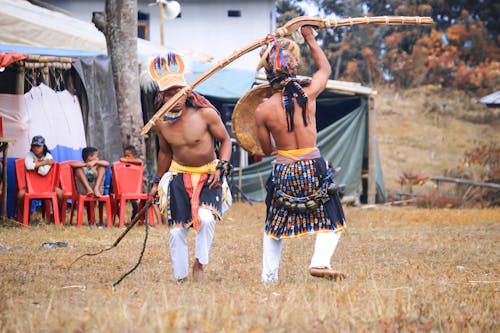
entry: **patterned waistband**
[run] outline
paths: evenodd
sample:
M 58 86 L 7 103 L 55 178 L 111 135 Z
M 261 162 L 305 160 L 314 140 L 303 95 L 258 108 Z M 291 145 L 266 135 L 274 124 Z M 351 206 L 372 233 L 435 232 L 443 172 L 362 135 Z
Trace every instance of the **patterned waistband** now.
M 321 155 L 318 147 L 314 147 L 312 148 L 307 148 L 291 150 L 279 150 L 276 159 L 276 163 L 281 164 L 289 164 L 294 163 L 300 160 L 319 158 Z
M 172 160 L 169 170 L 169 172 L 174 172 L 192 174 L 211 174 L 215 173 L 218 160 L 216 159 L 204 165 L 200 166 L 188 166 L 182 165 Z

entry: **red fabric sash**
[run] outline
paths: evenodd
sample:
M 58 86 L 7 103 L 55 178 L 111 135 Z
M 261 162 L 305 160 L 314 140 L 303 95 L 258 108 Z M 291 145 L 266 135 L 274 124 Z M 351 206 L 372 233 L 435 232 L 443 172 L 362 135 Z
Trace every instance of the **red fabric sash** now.
M 184 185 L 187 192 L 190 198 L 192 219 L 193 227 L 195 230 L 199 230 L 200 225 L 200 221 L 198 213 L 199 209 L 200 201 L 200 194 L 204 184 L 208 178 L 208 174 L 201 174 L 197 184 L 194 188 L 192 182 L 191 174 L 184 173 L 183 176 Z

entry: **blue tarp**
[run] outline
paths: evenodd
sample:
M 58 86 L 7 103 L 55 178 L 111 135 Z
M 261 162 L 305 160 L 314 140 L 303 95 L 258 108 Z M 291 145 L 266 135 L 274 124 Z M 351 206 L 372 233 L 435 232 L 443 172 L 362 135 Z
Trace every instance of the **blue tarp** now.
M 81 57 L 102 55 L 106 55 L 106 53 L 99 52 L 95 51 L 79 50 L 71 49 L 58 49 L 42 47 L 25 46 L 15 45 L 10 45 L 0 44 L 0 51 L 5 53 L 10 52 L 15 52 L 27 54 L 31 54 L 48 56 L 63 57 Z
M 217 72 L 199 85 L 194 90 L 207 97 L 215 97 L 222 100 L 229 100 L 236 101 L 250 89 L 255 81 L 255 71 L 250 71 L 228 67 L 225 67 Z M 191 73 L 186 75 L 187 82 L 190 83 L 207 71 L 216 66 L 217 65 L 204 63 L 191 63 Z

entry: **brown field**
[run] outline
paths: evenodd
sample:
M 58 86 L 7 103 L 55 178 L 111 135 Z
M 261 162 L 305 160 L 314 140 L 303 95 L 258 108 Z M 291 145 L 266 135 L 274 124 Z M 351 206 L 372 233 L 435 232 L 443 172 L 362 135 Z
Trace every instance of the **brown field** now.
M 109 247 L 123 231 L 117 228 L 65 227 L 37 223 L 23 229 L 13 222 L 0 226 L 0 332 L 335 332 L 407 332 L 498 332 L 500 328 L 500 256 L 498 243 L 500 232 L 500 209 L 434 210 L 381 206 L 371 209 L 347 208 L 348 232 L 341 240 L 333 261 L 336 268 L 347 273 L 349 278 L 339 283 L 310 277 L 307 270 L 313 247 L 314 236 L 285 241 L 279 284 L 267 286 L 260 282 L 261 260 L 261 239 L 263 227 L 264 205 L 236 203 L 217 227 L 210 263 L 206 268 L 206 281 L 178 284 L 173 277 L 167 243 L 167 227 L 151 227 L 142 265 L 114 289 L 110 286 L 137 261 L 144 240 L 144 227 L 135 227 L 116 248 L 97 256 L 84 258 L 68 269 L 68 265 L 81 254 Z M 67 241 L 68 247 L 50 249 L 41 247 L 42 242 Z M 194 233 L 190 235 L 191 251 Z
M 12 221 L 0 225 L 0 332 L 359 332 L 500 332 L 500 255 L 499 251 L 500 209 L 421 209 L 380 205 L 372 208 L 347 208 L 348 232 L 341 240 L 333 261 L 335 268 L 348 273 L 348 279 L 338 283 L 309 277 L 308 268 L 315 237 L 285 241 L 279 284 L 267 286 L 260 282 L 264 205 L 236 203 L 217 227 L 210 263 L 206 268 L 207 281 L 178 284 L 173 277 L 167 241 L 168 228 L 161 226 L 151 228 L 142 264 L 116 288 L 111 285 L 137 262 L 144 239 L 144 227 L 135 227 L 116 248 L 97 256 L 84 258 L 68 269 L 69 264 L 82 254 L 111 246 L 123 229 L 59 227 L 39 221 L 24 229 Z M 403 171 L 440 177 L 450 168 L 463 167 L 463 153 L 480 144 L 497 143 L 500 130 L 500 111 L 487 109 L 462 93 L 431 87 L 399 91 L 380 86 L 375 100 L 377 112 L 377 132 L 385 183 L 389 194 L 402 190 L 395 180 Z M 49 249 L 41 246 L 44 242 L 67 241 L 67 247 Z M 414 189 L 416 193 L 433 187 L 430 183 Z M 439 101 L 447 104 L 446 108 L 437 107 Z M 190 234 L 191 254 L 194 235 Z
M 464 153 L 484 144 L 489 145 L 494 144 L 498 145 L 500 129 L 500 109 L 487 108 L 484 104 L 477 103 L 480 96 L 472 97 L 463 92 L 443 89 L 436 86 L 427 86 L 405 90 L 397 90 L 385 86 L 375 87 L 378 93 L 375 97 L 375 108 L 377 112 L 377 133 L 382 167 L 386 189 L 389 194 L 402 190 L 407 192 L 409 188 L 401 188 L 396 180 L 403 171 L 430 176 L 444 176 L 447 170 L 460 168 L 474 180 L 483 180 L 479 174 L 488 172 L 464 163 Z M 434 183 L 428 182 L 423 188 L 415 187 L 414 192 L 424 192 L 433 187 Z

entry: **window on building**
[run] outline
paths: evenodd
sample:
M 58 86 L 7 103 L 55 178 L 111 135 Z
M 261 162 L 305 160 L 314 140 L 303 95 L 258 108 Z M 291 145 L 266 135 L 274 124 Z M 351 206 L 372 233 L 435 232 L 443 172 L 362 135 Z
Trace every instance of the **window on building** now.
M 137 26 L 138 32 L 138 38 L 143 38 L 141 39 L 149 40 L 150 39 L 149 32 L 149 22 L 150 22 L 149 18 L 149 14 L 139 11 L 138 14 L 138 22 Z
M 241 11 L 239 10 L 228 10 L 228 17 L 241 17 Z

